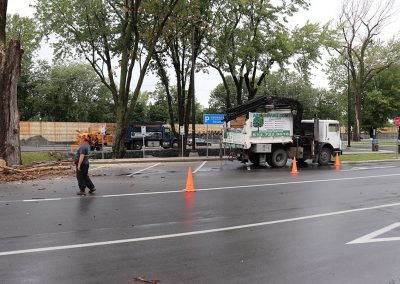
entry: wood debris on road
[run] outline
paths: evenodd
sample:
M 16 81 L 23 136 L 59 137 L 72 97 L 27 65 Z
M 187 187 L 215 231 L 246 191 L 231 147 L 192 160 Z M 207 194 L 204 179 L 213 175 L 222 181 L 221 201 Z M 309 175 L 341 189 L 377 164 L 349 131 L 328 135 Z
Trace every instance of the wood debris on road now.
M 136 282 L 139 282 L 153 284 L 158 284 L 162 282 L 159 280 L 147 280 L 143 277 L 137 277 L 133 279 L 135 283 Z
M 24 166 L 14 166 L 12 167 L 4 165 L 0 165 L 0 182 L 22 181 L 33 180 L 53 176 L 69 176 L 74 174 L 73 168 L 71 163 L 65 162 L 56 162 L 54 163 L 48 163 L 38 164 L 31 166 L 26 167 Z

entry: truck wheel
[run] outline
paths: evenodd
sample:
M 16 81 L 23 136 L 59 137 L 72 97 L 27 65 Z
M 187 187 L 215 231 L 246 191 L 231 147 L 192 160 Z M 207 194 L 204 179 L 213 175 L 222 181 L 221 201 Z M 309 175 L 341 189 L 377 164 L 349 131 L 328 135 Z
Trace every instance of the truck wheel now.
M 288 158 L 287 152 L 283 149 L 278 149 L 274 151 L 271 156 L 271 161 L 270 166 L 276 168 L 282 168 L 286 165 Z
M 319 165 L 324 166 L 328 165 L 331 160 L 332 153 L 330 149 L 326 147 L 323 147 L 320 152 L 319 154 L 318 161 Z
M 135 143 L 134 141 L 133 148 L 135 150 L 141 150 L 142 146 L 142 143 L 137 141 Z
M 249 159 L 251 163 L 258 166 L 259 164 L 260 158 L 259 154 L 252 153 L 249 155 Z

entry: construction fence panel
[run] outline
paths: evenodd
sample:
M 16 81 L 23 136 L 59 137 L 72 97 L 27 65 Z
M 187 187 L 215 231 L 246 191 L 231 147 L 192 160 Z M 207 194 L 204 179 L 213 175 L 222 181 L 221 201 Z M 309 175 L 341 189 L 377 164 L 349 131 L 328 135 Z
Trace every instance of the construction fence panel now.
M 48 144 L 59 143 L 70 144 L 76 141 L 76 135 L 77 131 L 88 132 L 99 131 L 104 124 L 106 127 L 106 131 L 112 134 L 115 134 L 116 124 L 114 123 L 101 123 L 79 122 L 40 122 L 20 121 L 20 139 L 22 144 Z M 210 134 L 219 135 L 222 133 L 222 125 L 208 125 L 208 131 Z M 196 134 L 203 135 L 207 133 L 207 126 L 202 124 L 196 124 Z M 193 132 L 190 124 L 187 132 L 190 134 Z M 179 125 L 175 125 L 176 130 L 179 134 Z M 170 126 L 167 123 L 166 126 Z

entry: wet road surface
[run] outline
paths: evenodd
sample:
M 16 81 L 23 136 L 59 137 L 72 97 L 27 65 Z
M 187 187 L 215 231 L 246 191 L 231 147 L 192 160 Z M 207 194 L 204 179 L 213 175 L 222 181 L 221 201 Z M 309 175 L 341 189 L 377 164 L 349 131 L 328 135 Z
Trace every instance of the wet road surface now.
M 91 168 L 92 179 L 98 189 L 93 196 L 75 197 L 76 180 L 72 177 L 20 183 L 0 184 L 0 283 L 141 283 L 132 281 L 136 277 L 170 283 L 400 283 L 400 207 L 400 164 L 396 162 L 352 165 L 343 166 L 338 172 L 334 167 L 315 167 L 299 168 L 299 176 L 290 176 L 290 168 L 280 169 L 253 167 L 249 171 L 238 162 L 212 161 L 206 163 L 200 162 L 186 163 L 167 163 L 96 165 Z M 188 165 L 193 168 L 196 193 L 184 193 Z

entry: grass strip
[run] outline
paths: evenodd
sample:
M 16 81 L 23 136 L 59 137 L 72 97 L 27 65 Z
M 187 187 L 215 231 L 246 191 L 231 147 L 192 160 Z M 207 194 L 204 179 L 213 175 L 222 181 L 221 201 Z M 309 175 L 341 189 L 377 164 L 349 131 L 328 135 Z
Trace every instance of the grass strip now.
M 359 154 L 343 155 L 340 157 L 342 161 L 358 161 L 377 160 L 396 159 L 397 157 L 396 153 L 378 153 L 374 154 L 368 153 L 364 153 L 366 154 Z
M 46 162 L 50 162 L 60 160 L 61 156 L 59 153 L 51 152 L 21 152 L 22 160 L 22 164 L 26 166 L 31 165 L 34 163 Z

